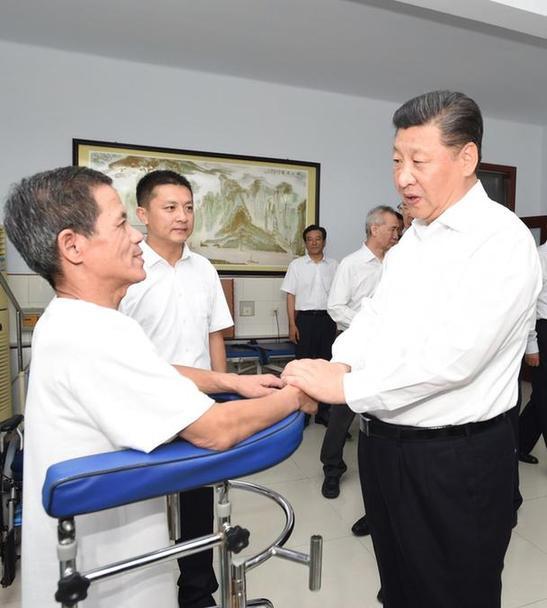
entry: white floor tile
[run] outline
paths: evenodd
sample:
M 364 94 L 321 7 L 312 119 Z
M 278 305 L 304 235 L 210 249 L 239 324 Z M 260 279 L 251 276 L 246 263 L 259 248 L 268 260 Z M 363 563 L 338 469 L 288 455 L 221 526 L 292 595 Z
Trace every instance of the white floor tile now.
M 541 599 L 547 599 L 547 555 L 536 546 L 520 535 L 520 522 L 517 531 L 513 533 L 510 545 L 506 557 L 503 578 L 502 608 L 514 608 L 526 606 L 531 602 Z
M 379 608 L 376 597 L 379 587 L 379 581 L 375 562 L 368 552 L 363 551 L 361 545 L 355 538 L 348 538 L 329 540 L 324 543 L 322 589 L 318 592 L 310 592 L 307 587 L 307 571 L 303 568 L 275 558 L 250 573 L 248 579 L 249 597 L 268 597 L 278 608 L 315 608 L 319 607 L 368 608 Z M 303 551 L 308 550 L 304 547 L 298 548 Z
M 519 512 L 519 522 L 516 530 L 521 537 L 527 540 L 541 550 L 547 555 L 547 497 L 544 497 L 535 499 L 525 500 Z M 546 579 L 547 577 L 547 568 L 546 570 Z

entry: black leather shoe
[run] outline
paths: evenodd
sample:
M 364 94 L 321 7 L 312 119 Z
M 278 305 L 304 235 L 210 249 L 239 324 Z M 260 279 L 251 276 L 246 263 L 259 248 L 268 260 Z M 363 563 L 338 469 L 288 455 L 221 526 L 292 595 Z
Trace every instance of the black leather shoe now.
M 534 456 L 530 454 L 522 453 L 524 452 L 519 452 L 519 454 L 518 458 L 520 462 L 522 462 L 530 464 L 538 464 L 539 460 Z
M 352 533 L 356 536 L 360 537 L 365 536 L 370 534 L 370 529 L 366 515 L 362 517 L 354 523 L 351 529 Z
M 381 587 L 377 595 L 377 601 L 382 604 L 383 604 L 383 591 Z
M 324 497 L 329 499 L 333 499 L 338 497 L 340 493 L 340 482 L 339 478 L 333 477 L 326 477 L 322 485 L 321 492 Z

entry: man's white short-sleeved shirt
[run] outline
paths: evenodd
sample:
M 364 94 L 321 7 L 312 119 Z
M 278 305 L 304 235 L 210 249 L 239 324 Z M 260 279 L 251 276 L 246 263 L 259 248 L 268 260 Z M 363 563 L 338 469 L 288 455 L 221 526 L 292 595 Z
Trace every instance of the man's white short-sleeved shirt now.
M 190 251 L 188 245 L 184 246 L 182 257 L 173 266 L 145 243 L 141 243 L 146 274 L 145 280 L 130 287 L 120 305 L 119 310 L 138 321 L 163 357 L 172 364 L 184 365 L 204 369 L 210 369 L 209 334 L 232 326 L 233 322 L 217 272 L 213 266 L 205 257 Z
M 342 259 L 336 271 L 328 299 L 328 313 L 337 324 L 338 329 L 343 330 L 348 328 L 353 318 L 360 308 L 364 298 L 372 296 L 381 278 L 383 266 L 381 262 L 364 243 L 361 248 Z
M 31 369 L 25 416 L 24 482 L 22 569 L 22 608 L 53 608 L 59 605 L 53 600 L 59 573 L 56 555 L 56 521 L 46 514 L 41 503 L 41 491 L 47 468 L 52 464 L 72 458 L 126 448 L 148 451 L 169 440 L 202 415 L 214 402 L 158 355 L 155 348 L 135 321 L 117 311 L 78 300 L 56 298 L 49 305 L 37 325 L 33 336 Z M 83 571 L 165 546 L 169 544 L 164 497 L 76 518 L 79 570 Z M 86 608 L 108 608 L 115 606 L 177 608 L 176 587 L 171 568 L 161 565 L 131 575 L 95 583 L 90 588 Z
M 326 310 L 329 291 L 338 265 L 336 260 L 324 256 L 320 262 L 314 262 L 307 254 L 292 261 L 289 265 L 280 290 L 295 296 L 295 310 Z

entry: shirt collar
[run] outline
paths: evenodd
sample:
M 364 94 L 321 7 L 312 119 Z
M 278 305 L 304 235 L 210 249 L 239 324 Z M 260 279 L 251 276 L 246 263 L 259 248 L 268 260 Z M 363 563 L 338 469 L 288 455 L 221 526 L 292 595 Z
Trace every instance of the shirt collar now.
M 443 212 L 435 221 L 430 224 L 426 224 L 423 220 L 416 219 L 412 222 L 411 226 L 420 238 L 424 238 L 429 233 L 436 232 L 436 227 L 443 226 L 458 232 L 467 232 L 473 228 L 476 224 L 476 205 L 477 201 L 488 197 L 480 181 L 478 180 L 465 194 L 461 199 Z
M 304 254 L 305 262 L 308 263 L 315 263 L 311 258 L 307 252 Z M 322 259 L 317 263 L 323 263 L 327 261 L 327 259 L 324 253 Z
M 141 248 L 143 252 L 143 258 L 146 264 L 151 267 L 159 263 L 169 264 L 166 260 L 153 249 L 149 246 L 144 239 L 140 244 Z M 184 260 L 189 258 L 192 254 L 189 247 L 187 243 L 185 244 L 181 258 L 177 259 L 177 264 Z
M 364 261 L 367 262 L 374 260 L 380 261 L 377 257 L 368 247 L 364 242 L 361 248 L 362 256 L 364 257 Z

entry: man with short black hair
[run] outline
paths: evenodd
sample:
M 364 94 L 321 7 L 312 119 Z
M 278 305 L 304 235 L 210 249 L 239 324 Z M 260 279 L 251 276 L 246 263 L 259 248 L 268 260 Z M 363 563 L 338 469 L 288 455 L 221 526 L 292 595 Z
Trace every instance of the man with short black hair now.
M 324 255 L 327 233 L 324 227 L 313 224 L 306 227 L 302 234 L 307 254 L 294 260 L 289 265 L 280 290 L 287 292 L 287 309 L 289 329 L 289 338 L 295 345 L 295 359 L 310 358 L 330 359 L 332 344 L 336 336 L 336 325 L 327 312 L 327 299 L 337 266 L 337 261 Z M 315 421 L 325 425 L 328 425 L 329 405 L 321 402 Z
M 434 91 L 410 100 L 395 112 L 393 122 L 396 130 L 393 152 L 394 182 L 414 221 L 387 259 L 380 285 L 333 347 L 333 361 L 293 361 L 285 368 L 284 379 L 319 399 L 346 404 L 361 416 L 359 459 L 363 493 L 387 608 L 496 608 L 500 606 L 502 568 L 514 521 L 515 439 L 507 413 L 516 403 L 518 374 L 541 283 L 541 270 L 534 241 L 527 227 L 508 209 L 489 199 L 477 177 L 483 130 L 482 116 L 476 102 L 461 93 Z
M 165 360 L 174 365 L 182 365 L 221 372 L 226 372 L 226 356 L 222 330 L 234 324 L 215 268 L 206 258 L 190 250 L 187 241 L 192 233 L 194 225 L 194 205 L 192 187 L 187 178 L 171 170 L 156 170 L 142 177 L 136 186 L 137 216 L 147 229 L 146 241 L 141 242 L 146 280 L 130 286 L 118 309 L 138 321 Z M 184 608 L 206 608 L 215 604 L 212 594 L 218 587 L 213 567 L 213 549 L 179 559 L 179 607 Z M 213 487 L 203 487 L 179 494 L 181 533 L 180 542 L 212 533 L 214 517 Z

